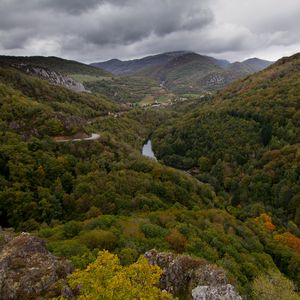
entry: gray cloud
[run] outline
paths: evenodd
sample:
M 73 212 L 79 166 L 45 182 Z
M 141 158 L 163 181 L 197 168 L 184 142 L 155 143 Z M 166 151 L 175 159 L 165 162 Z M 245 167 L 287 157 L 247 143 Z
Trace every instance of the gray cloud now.
M 300 47 L 300 35 L 298 31 L 300 24 L 298 13 L 300 9 L 300 2 L 295 0 L 263 0 L 230 0 L 110 0 L 0 0 L 0 53 L 5 54 L 30 55 L 54 55 L 88 62 L 108 59 L 113 57 L 130 58 L 167 51 L 180 50 L 190 50 L 205 54 L 210 54 L 234 60 L 256 55 L 265 58 L 275 59 L 279 56 L 291 54 Z
M 56 11 L 61 12 L 65 12 L 68 14 L 73 14 L 77 15 L 96 8 L 100 6 L 105 4 L 109 4 L 117 6 L 125 6 L 133 0 L 62 0 L 41 0 L 40 3 L 40 7 L 44 7 L 53 9 Z

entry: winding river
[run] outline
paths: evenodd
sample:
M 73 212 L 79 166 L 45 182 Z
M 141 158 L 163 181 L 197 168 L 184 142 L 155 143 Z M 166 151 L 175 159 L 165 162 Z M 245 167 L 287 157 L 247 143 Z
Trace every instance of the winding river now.
M 142 150 L 142 154 L 143 156 L 157 160 L 154 153 L 152 149 L 152 144 L 151 139 L 148 139 L 146 143 L 143 146 Z

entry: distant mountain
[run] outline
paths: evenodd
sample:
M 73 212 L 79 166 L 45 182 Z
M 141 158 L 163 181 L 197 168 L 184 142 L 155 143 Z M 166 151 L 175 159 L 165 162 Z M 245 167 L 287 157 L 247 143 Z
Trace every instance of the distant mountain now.
M 98 68 L 101 68 L 112 73 L 116 75 L 120 75 L 131 74 L 138 72 L 146 68 L 150 67 L 163 65 L 175 58 L 182 55 L 189 53 L 185 51 L 178 51 L 174 52 L 163 53 L 156 55 L 144 57 L 144 58 L 125 61 L 122 61 L 118 59 L 113 59 L 103 62 L 96 63 L 92 63 L 91 65 Z
M 133 60 L 125 61 L 114 59 L 100 63 L 93 63 L 92 66 L 98 67 L 117 75 L 136 75 L 150 77 L 154 79 L 159 80 L 161 84 L 179 93 L 191 93 L 208 92 L 220 89 L 227 85 L 231 82 L 235 80 L 261 70 L 273 63 L 256 58 L 252 58 L 242 62 L 231 63 L 225 60 L 219 60 L 212 57 L 206 56 L 191 52 L 183 51 L 176 52 L 170 52 Z
M 272 61 L 262 60 L 258 58 L 251 58 L 241 62 L 245 65 L 250 67 L 255 72 L 259 71 L 266 68 L 272 64 Z

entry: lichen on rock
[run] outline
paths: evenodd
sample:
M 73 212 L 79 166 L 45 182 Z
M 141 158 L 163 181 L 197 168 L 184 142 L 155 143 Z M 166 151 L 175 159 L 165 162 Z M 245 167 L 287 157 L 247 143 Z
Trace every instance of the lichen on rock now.
M 151 264 L 157 265 L 163 269 L 163 273 L 160 280 L 160 288 L 175 295 L 182 294 L 187 295 L 187 299 L 200 300 L 243 300 L 236 291 L 233 285 L 229 284 L 225 270 L 212 264 L 210 264 L 204 259 L 196 258 L 186 255 L 178 255 L 167 252 L 157 252 L 156 250 L 152 250 L 145 253 L 145 256 Z
M 6 300 L 11 299 L 38 299 L 39 296 L 48 297 L 54 297 L 58 296 L 67 289 L 65 279 L 73 270 L 71 263 L 65 259 L 57 257 L 48 252 L 45 242 L 41 239 L 26 233 L 10 238 L 5 238 L 9 241 L 0 248 L 0 299 Z

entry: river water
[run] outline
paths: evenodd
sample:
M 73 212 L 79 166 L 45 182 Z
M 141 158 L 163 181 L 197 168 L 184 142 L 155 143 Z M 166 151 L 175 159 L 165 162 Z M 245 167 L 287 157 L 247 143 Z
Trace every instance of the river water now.
M 152 149 L 152 143 L 150 139 L 148 139 L 146 143 L 143 146 L 142 151 L 142 155 L 146 157 L 151 158 L 156 160 L 156 158 Z

